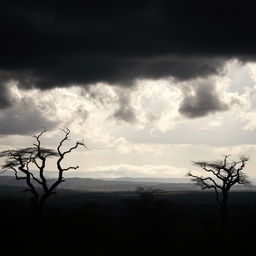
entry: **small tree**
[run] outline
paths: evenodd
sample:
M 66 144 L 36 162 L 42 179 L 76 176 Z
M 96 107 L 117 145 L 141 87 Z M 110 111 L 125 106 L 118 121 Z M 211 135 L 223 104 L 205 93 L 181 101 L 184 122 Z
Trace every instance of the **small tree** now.
M 27 187 L 26 191 L 31 192 L 33 205 L 37 207 L 41 212 L 48 198 L 52 196 L 56 191 L 57 187 L 63 182 L 65 181 L 63 176 L 64 172 L 71 170 L 75 170 L 79 168 L 78 166 L 72 166 L 64 168 L 62 165 L 62 162 L 67 154 L 71 153 L 75 149 L 80 146 L 86 147 L 83 141 L 77 141 L 74 146 L 70 147 L 63 151 L 63 143 L 69 139 L 70 130 L 67 128 L 61 130 L 64 132 L 64 136 L 59 143 L 56 150 L 41 147 L 41 137 L 47 130 L 43 130 L 39 135 L 34 136 L 36 141 L 32 147 L 24 148 L 23 149 L 7 150 L 0 152 L 0 157 L 5 158 L 5 162 L 2 167 L 3 172 L 9 170 L 13 171 L 15 176 L 17 180 L 25 180 Z M 46 161 L 51 157 L 57 157 L 56 163 L 57 167 L 58 173 L 57 179 L 50 185 L 48 183 L 44 173 L 46 165 Z M 39 171 L 37 172 L 31 169 L 31 165 Z
M 229 196 L 229 192 L 232 186 L 236 184 L 247 185 L 250 183 L 247 178 L 247 177 L 243 172 L 245 166 L 249 159 L 242 155 L 238 161 L 228 161 L 229 155 L 225 155 L 224 160 L 218 161 L 208 162 L 204 161 L 194 162 L 193 161 L 194 165 L 201 167 L 209 176 L 206 177 L 194 175 L 192 173 L 188 173 L 188 176 L 191 177 L 194 182 L 201 186 L 202 190 L 208 189 L 212 189 L 215 191 L 217 204 L 220 204 L 222 220 L 222 227 L 224 231 L 226 228 L 228 216 L 228 211 L 227 204 Z

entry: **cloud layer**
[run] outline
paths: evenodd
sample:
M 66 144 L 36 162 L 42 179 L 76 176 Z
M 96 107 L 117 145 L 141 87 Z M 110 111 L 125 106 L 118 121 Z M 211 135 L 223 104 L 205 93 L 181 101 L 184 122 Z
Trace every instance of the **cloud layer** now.
M 1 35 L 0 56 L 0 100 L 2 135 L 7 133 L 8 125 L 11 126 L 9 133 L 20 132 L 15 127 L 25 127 L 25 123 L 32 122 L 27 132 L 20 130 L 21 133 L 28 133 L 33 131 L 43 123 L 53 128 L 54 123 L 43 114 L 45 108 L 50 108 L 46 104 L 54 104 L 48 101 L 41 103 L 40 109 L 36 103 L 25 113 L 24 105 L 15 99 L 8 86 L 13 82 L 22 90 L 49 90 L 77 85 L 83 86 L 89 92 L 91 87 L 100 83 L 126 88 L 119 92 L 116 88 L 114 98 L 108 95 L 108 99 L 101 97 L 104 101 L 110 100 L 115 106 L 112 118 L 133 124 L 152 122 L 167 131 L 178 114 L 191 119 L 230 109 L 230 104 L 222 98 L 214 82 L 207 79 L 225 73 L 226 63 L 233 58 L 243 62 L 254 61 L 256 56 L 256 38 L 251 29 L 255 27 L 254 10 L 248 3 L 227 5 L 215 3 L 211 4 L 201 1 L 150 1 L 93 1 L 89 3 L 82 1 L 63 2 L 45 0 L 33 1 L 3 0 L 0 4 L 0 31 Z M 142 80 L 168 79 L 178 85 L 189 81 L 188 87 L 179 86 L 183 96 L 177 113 L 173 111 L 158 118 L 144 107 L 136 103 L 136 97 L 127 88 L 136 91 L 135 83 Z M 82 122 L 90 115 L 90 109 L 78 107 L 76 112 L 65 113 L 64 119 L 72 113 Z M 95 97 L 99 100 L 99 95 L 90 96 Z

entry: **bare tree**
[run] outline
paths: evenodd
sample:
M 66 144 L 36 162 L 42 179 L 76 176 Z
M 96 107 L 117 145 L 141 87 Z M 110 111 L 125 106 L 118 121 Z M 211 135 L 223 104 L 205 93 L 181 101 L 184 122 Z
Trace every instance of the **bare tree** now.
M 40 211 L 42 210 L 48 198 L 52 196 L 56 191 L 57 187 L 63 182 L 65 181 L 63 176 L 64 172 L 71 170 L 75 170 L 79 168 L 78 166 L 63 167 L 62 162 L 67 154 L 71 153 L 72 151 L 80 146 L 86 147 L 83 141 L 77 141 L 73 146 L 69 147 L 65 150 L 63 149 L 63 145 L 65 141 L 69 140 L 70 131 L 67 127 L 61 130 L 64 132 L 64 136 L 59 143 L 56 150 L 41 147 L 41 137 L 47 130 L 43 130 L 39 135 L 34 136 L 35 142 L 32 147 L 24 148 L 23 149 L 7 150 L 0 152 L 0 157 L 5 158 L 5 162 L 2 167 L 3 172 L 9 170 L 13 171 L 15 176 L 17 180 L 25 180 L 27 187 L 26 191 L 31 192 L 33 205 L 37 206 Z M 45 176 L 45 170 L 47 159 L 51 157 L 57 157 L 56 163 L 58 172 L 58 175 L 55 181 L 50 185 L 49 185 Z M 34 167 L 33 169 L 37 169 L 37 171 L 34 170 L 30 167 Z
M 207 177 L 199 176 L 195 175 L 191 173 L 188 173 L 188 176 L 191 177 L 194 182 L 201 186 L 202 190 L 208 189 L 212 189 L 215 191 L 217 204 L 220 204 L 222 217 L 222 227 L 225 231 L 228 215 L 228 211 L 227 204 L 229 196 L 229 192 L 232 186 L 236 184 L 249 185 L 250 183 L 247 178 L 247 177 L 243 172 L 245 166 L 249 159 L 242 155 L 238 161 L 228 161 L 229 155 L 225 155 L 223 160 L 219 161 L 208 162 L 204 161 L 194 162 L 193 161 L 194 165 L 201 167 L 208 175 Z
M 146 203 L 144 204 L 148 204 L 150 203 L 159 195 L 164 193 L 164 191 L 158 188 L 150 187 L 142 187 L 140 186 L 136 188 L 136 192 L 139 196 L 142 202 Z

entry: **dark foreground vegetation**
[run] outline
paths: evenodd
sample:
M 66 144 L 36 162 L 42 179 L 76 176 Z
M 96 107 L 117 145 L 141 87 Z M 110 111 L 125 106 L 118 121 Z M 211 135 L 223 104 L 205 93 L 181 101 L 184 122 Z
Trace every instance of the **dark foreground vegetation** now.
M 256 192 L 232 192 L 230 196 L 229 211 L 229 221 L 227 230 L 222 232 L 220 226 L 220 213 L 215 201 L 215 194 L 211 192 L 173 192 L 160 194 L 131 192 L 119 192 L 107 193 L 67 191 L 62 191 L 48 202 L 41 218 L 33 211 L 26 196 L 19 198 L 5 196 L 0 198 L 0 216 L 1 244 L 2 250 L 6 249 L 6 255 L 43 255 L 149 255 L 250 255 L 254 254 L 256 239 Z

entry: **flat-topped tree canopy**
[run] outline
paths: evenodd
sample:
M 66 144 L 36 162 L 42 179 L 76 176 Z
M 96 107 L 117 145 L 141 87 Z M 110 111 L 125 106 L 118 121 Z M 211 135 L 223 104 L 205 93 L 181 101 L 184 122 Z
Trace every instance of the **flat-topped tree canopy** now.
M 38 157 L 39 159 L 38 150 L 36 147 L 29 147 L 20 149 L 12 150 L 7 150 L 0 152 L 0 157 L 5 157 L 7 158 L 2 166 L 2 170 L 5 171 L 15 167 L 19 166 L 22 161 L 25 164 L 33 163 Z M 40 150 L 40 154 L 44 157 L 49 157 L 58 156 L 58 154 L 56 150 L 45 148 L 41 148 Z

